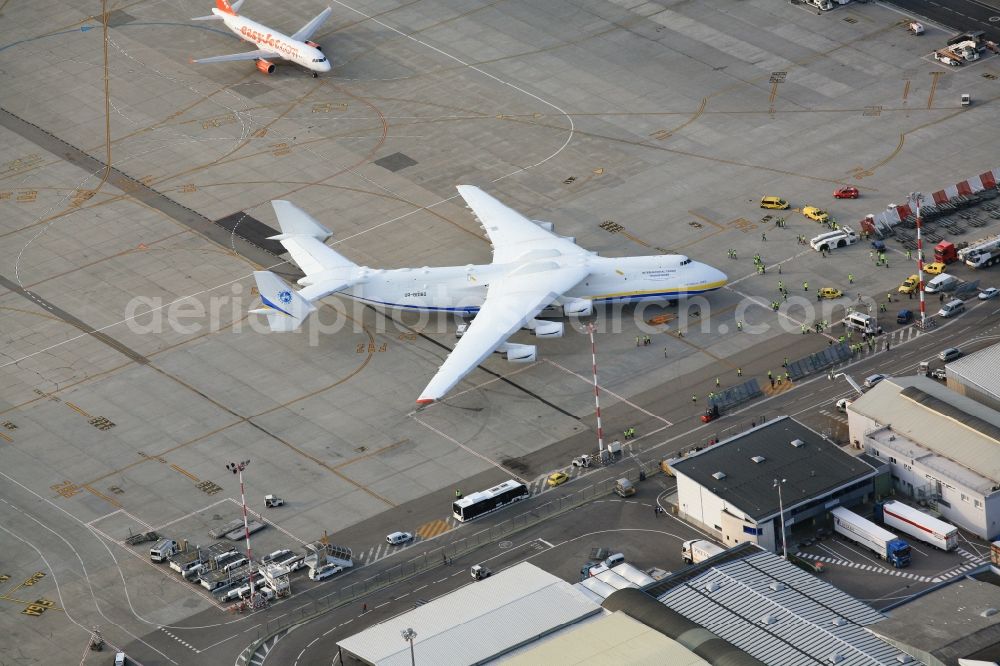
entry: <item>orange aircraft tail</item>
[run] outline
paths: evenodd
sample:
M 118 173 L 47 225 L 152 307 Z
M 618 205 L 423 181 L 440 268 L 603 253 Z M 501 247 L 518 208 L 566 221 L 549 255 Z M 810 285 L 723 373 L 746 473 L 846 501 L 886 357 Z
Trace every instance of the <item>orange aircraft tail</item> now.
M 219 10 L 232 15 L 236 15 L 236 12 L 227 0 L 216 0 L 216 4 Z

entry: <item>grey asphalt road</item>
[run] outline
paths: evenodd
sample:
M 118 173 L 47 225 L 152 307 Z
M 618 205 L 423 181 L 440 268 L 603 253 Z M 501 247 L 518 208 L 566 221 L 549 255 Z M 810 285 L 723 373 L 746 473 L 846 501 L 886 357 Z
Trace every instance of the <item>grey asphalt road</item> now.
M 888 3 L 913 14 L 953 28 L 956 32 L 970 30 L 984 30 L 990 40 L 1000 41 L 1000 2 L 993 0 L 887 0 Z
M 603 544 L 624 549 L 642 566 L 669 569 L 679 565 L 670 548 L 621 534 L 630 530 L 662 531 L 669 522 L 671 538 L 696 532 L 671 518 L 658 523 L 650 510 L 656 497 L 665 487 L 666 478 L 657 474 L 646 480 L 632 503 L 598 501 L 589 503 L 560 518 L 544 522 L 509 539 L 509 547 L 501 548 L 496 543 L 398 584 L 380 589 L 367 600 L 363 598 L 333 610 L 291 633 L 274 647 L 282 657 L 272 663 L 290 663 L 315 640 L 310 649 L 329 649 L 336 640 L 467 582 L 468 566 L 481 560 L 499 569 L 527 559 L 573 582 L 590 547 Z M 852 391 L 845 381 L 830 382 L 822 375 L 798 383 L 793 389 L 780 392 L 709 424 L 700 424 L 687 401 L 664 388 L 660 398 L 679 411 L 687 410 L 686 418 L 642 445 L 639 456 L 650 462 L 713 437 L 726 437 L 751 426 L 749 421 L 789 414 L 821 432 L 839 425 L 833 403 Z M 307 613 L 316 598 L 334 602 L 337 587 L 360 579 L 377 579 L 400 561 L 389 557 L 350 573 L 350 577 L 315 587 L 302 580 L 295 585 L 299 592 L 290 600 L 255 615 L 252 622 L 218 626 L 214 610 L 204 617 L 196 615 L 171 630 L 199 652 L 185 655 L 187 664 L 230 663 L 259 632 L 288 623 L 295 613 Z M 945 346 L 958 345 L 968 352 L 992 343 L 1000 334 L 1000 302 L 974 302 L 968 313 L 925 335 L 862 358 L 841 369 L 858 379 L 873 373 L 911 374 L 921 360 L 931 360 L 937 366 L 936 353 Z M 427 551 L 440 555 L 438 548 L 510 517 L 507 513 L 531 510 L 533 503 L 544 503 L 598 479 L 615 478 L 615 466 L 589 475 L 518 506 L 418 545 L 400 555 L 411 559 Z M 845 572 L 834 576 L 846 588 L 854 581 L 863 581 L 864 592 L 872 597 L 891 596 L 897 588 L 911 594 L 924 582 L 883 577 L 880 586 L 872 587 L 870 572 Z M 542 461 L 526 461 L 532 470 L 550 459 L 567 460 L 580 444 L 571 438 L 538 454 Z M 142 640 L 163 650 L 177 650 L 173 638 L 154 631 Z M 437 515 L 441 510 L 426 498 L 402 510 Z M 389 528 L 382 515 L 379 526 L 364 524 L 352 527 L 360 533 Z M 570 537 L 583 531 L 601 533 L 588 540 L 572 541 Z M 140 656 L 149 649 L 137 643 L 133 649 Z M 928 565 L 925 575 L 937 570 L 934 565 Z M 143 663 L 157 663 L 154 654 Z M 907 329 L 894 329 L 897 337 Z M 210 623 L 212 628 L 192 629 Z M 440 504 L 448 498 L 434 497 Z

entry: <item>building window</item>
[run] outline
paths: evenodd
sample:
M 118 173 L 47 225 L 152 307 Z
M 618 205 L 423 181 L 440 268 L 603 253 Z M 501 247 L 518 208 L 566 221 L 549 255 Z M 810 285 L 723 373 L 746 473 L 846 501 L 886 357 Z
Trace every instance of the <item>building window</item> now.
M 880 457 L 880 451 L 876 449 L 873 449 L 873 452 L 876 457 Z
M 897 461 L 896 461 L 895 457 L 890 457 L 890 461 L 892 464 L 896 464 Z
M 722 527 L 718 525 L 714 525 L 714 527 L 717 531 L 721 532 L 722 531 Z
M 966 494 L 962 493 L 961 496 L 961 500 L 964 502 L 969 503 L 969 498 Z
M 974 505 L 977 509 L 980 508 L 981 508 L 982 504 L 980 500 L 976 499 L 975 501 L 974 499 Z

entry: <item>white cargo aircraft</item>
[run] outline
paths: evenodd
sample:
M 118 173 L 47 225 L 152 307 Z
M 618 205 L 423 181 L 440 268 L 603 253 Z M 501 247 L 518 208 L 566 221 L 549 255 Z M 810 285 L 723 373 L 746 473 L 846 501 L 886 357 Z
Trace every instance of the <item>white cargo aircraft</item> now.
M 416 402 L 423 405 L 444 397 L 459 381 L 493 352 L 501 353 L 509 362 L 528 363 L 536 359 L 536 346 L 506 342 L 513 333 L 523 328 L 540 337 L 562 337 L 564 326 L 559 322 L 536 319 L 540 316 L 590 316 L 595 302 L 665 301 L 718 289 L 727 283 L 723 272 L 679 254 L 615 258 L 605 258 L 577 246 L 572 238 L 554 235 L 551 223 L 530 220 L 474 186 L 460 185 L 457 189 L 481 223 L 493 247 L 493 263 L 481 265 L 383 270 L 359 266 L 323 243 L 333 234 L 289 201 L 272 200 L 282 233 L 273 237 L 285 247 L 306 275 L 297 282 L 305 287 L 297 292 L 270 271 L 254 272 L 263 307 L 250 312 L 266 315 L 272 331 L 296 330 L 315 308 L 313 302 L 335 293 L 382 308 L 457 313 L 475 317 L 467 327 L 460 327 L 461 338 Z
M 274 71 L 275 65 L 269 60 L 274 58 L 286 60 L 311 70 L 313 77 L 317 77 L 320 72 L 329 72 L 332 64 L 323 53 L 320 45 L 309 40 L 330 15 L 333 11 L 329 7 L 322 12 L 291 36 L 287 36 L 252 20 L 236 14 L 245 0 L 238 0 L 231 4 L 226 0 L 216 0 L 217 7 L 212 9 L 212 15 L 195 18 L 191 20 L 222 20 L 229 29 L 242 39 L 256 45 L 259 50 L 247 52 L 192 60 L 193 63 L 210 63 L 253 60 L 260 71 L 269 74 Z

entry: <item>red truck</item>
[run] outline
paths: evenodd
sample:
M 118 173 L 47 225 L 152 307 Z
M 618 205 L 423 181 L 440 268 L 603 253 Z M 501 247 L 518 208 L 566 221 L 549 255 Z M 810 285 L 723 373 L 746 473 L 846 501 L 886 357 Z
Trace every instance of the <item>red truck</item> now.
M 934 247 L 934 256 L 935 262 L 938 262 L 948 264 L 958 260 L 957 248 L 954 244 L 948 241 L 942 241 Z

